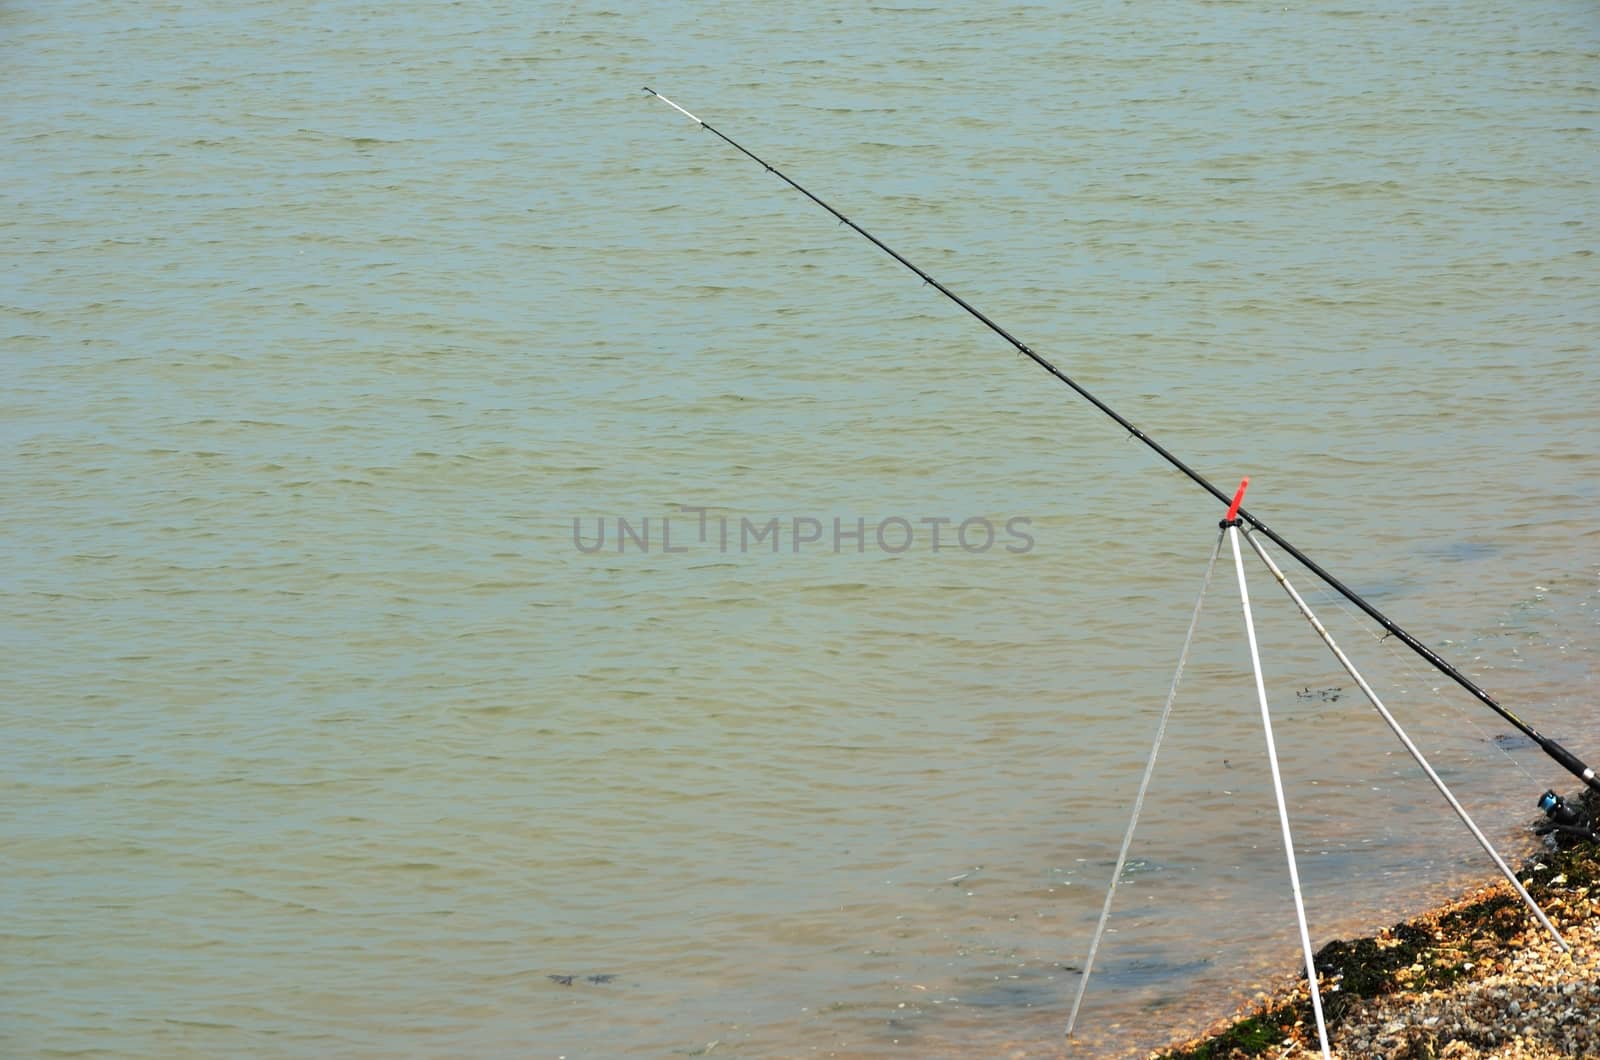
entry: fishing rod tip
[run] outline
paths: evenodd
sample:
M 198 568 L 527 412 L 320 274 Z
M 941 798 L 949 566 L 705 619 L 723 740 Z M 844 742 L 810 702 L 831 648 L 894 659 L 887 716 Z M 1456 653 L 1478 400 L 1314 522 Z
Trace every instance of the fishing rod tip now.
M 648 86 L 643 86 L 643 92 L 649 93 L 653 95 L 658 95 L 655 91 Z

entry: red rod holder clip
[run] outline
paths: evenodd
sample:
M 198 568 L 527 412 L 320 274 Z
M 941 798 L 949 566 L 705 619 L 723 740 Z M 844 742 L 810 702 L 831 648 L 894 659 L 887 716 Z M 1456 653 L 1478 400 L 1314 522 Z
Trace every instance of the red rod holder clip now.
M 1242 480 L 1227 512 L 1224 522 L 1231 522 L 1235 520 L 1250 481 L 1247 475 Z

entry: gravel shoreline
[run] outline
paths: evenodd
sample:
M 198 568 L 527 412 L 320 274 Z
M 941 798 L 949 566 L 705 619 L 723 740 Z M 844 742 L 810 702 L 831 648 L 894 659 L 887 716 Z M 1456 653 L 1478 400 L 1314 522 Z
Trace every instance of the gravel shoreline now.
M 1581 840 L 1563 849 L 1547 851 L 1526 861 L 1517 876 L 1572 948 L 1565 955 L 1504 880 L 1367 938 L 1331 942 L 1316 955 L 1332 1054 L 1340 1058 L 1544 1060 L 1555 1057 L 1600 1057 L 1600 846 Z M 1153 1060 L 1217 1060 L 1239 1057 L 1269 1057 L 1285 1060 L 1321 1056 L 1304 977 L 1297 983 L 1260 998 L 1201 1037 L 1150 1055 Z M 1581 801 L 1593 811 L 1600 807 L 1586 792 Z

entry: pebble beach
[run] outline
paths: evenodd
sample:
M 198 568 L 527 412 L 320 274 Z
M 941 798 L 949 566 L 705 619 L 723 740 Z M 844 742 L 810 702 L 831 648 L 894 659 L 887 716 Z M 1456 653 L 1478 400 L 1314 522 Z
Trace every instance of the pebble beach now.
M 1566 954 L 1504 881 L 1475 890 L 1449 903 L 1363 939 L 1332 941 L 1316 955 L 1331 1049 L 1334 1057 L 1397 1060 L 1484 1058 L 1511 1060 L 1600 1056 L 1600 846 L 1584 841 L 1533 856 L 1522 865 L 1517 876 L 1571 948 Z M 1151 1055 L 1151 1060 L 1210 1060 L 1264 1056 L 1285 1059 L 1320 1056 L 1317 1032 L 1304 977 L 1258 998 L 1203 1036 Z M 1586 795 L 1583 801 L 1592 812 L 1597 803 Z

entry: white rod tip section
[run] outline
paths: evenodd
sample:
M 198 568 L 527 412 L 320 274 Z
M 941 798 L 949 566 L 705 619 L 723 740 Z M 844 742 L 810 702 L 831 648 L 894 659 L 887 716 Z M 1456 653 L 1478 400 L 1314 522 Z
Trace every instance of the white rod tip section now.
M 697 123 L 703 125 L 705 124 L 702 120 L 674 102 L 667 97 L 644 85 L 643 91 L 647 92 L 654 96 Z

